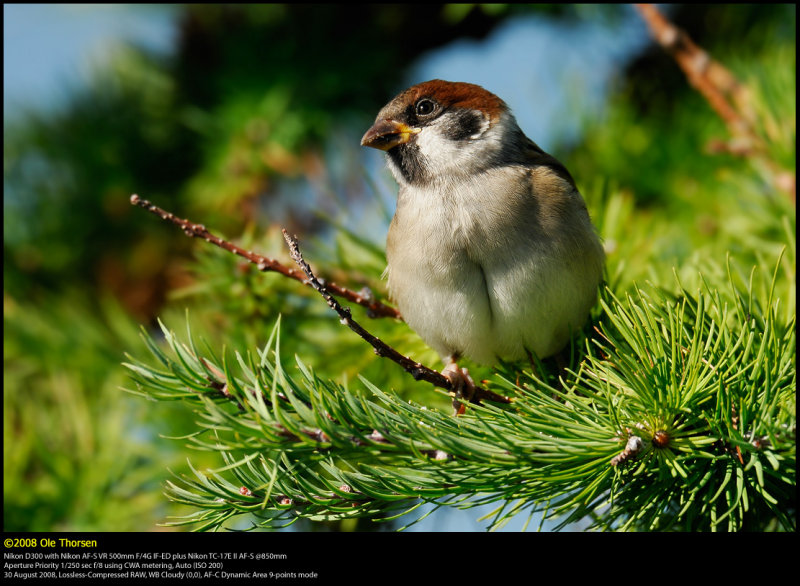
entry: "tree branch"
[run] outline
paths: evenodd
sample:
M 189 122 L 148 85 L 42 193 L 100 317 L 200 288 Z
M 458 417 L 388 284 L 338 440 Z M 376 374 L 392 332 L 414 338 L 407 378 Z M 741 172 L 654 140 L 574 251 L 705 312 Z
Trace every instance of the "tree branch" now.
M 297 239 L 291 236 L 283 229 L 283 235 L 289 247 L 291 256 L 306 275 L 311 286 L 321 294 L 331 308 L 340 316 L 342 324 L 347 326 L 371 345 L 378 356 L 385 357 L 397 363 L 413 376 L 415 380 L 422 380 L 449 391 L 455 396 L 452 382 L 439 372 L 429 368 L 401 354 L 378 338 L 367 331 L 352 318 L 350 310 L 342 306 L 327 290 L 326 286 L 319 281 L 300 252 Z M 487 400 L 502 403 L 511 403 L 509 398 L 476 386 L 472 401 Z
M 422 380 L 454 393 L 451 382 L 442 374 L 406 357 L 367 331 L 353 319 L 349 308 L 345 308 L 337 302 L 334 296 L 340 297 L 367 308 L 369 317 L 391 317 L 403 319 L 396 309 L 375 300 L 370 293 L 357 293 L 331 282 L 326 282 L 315 276 L 301 254 L 296 240 L 283 229 L 283 234 L 289 246 L 291 256 L 302 270 L 287 267 L 278 261 L 241 248 L 212 234 L 205 226 L 181 219 L 135 194 L 130 197 L 131 204 L 143 208 L 180 227 L 187 236 L 200 238 L 223 249 L 246 259 L 257 266 L 262 272 L 273 271 L 294 279 L 317 290 L 325 299 L 330 307 L 338 313 L 342 322 L 373 346 L 375 353 L 379 356 L 389 358 L 401 366 L 417 380 Z M 502 403 L 511 403 L 509 398 L 476 386 L 472 401 L 487 400 Z
M 776 187 L 788 193 L 792 201 L 796 202 L 796 177 L 794 172 L 783 168 L 768 157 L 764 143 L 755 130 L 756 116 L 753 110 L 748 89 L 726 68 L 693 42 L 687 33 L 673 24 L 653 4 L 635 4 L 637 9 L 649 28 L 653 37 L 675 60 L 684 72 L 690 84 L 699 91 L 726 125 L 733 139 L 731 143 L 723 146 L 720 142 L 712 143 L 712 150 L 726 150 L 734 155 L 758 157 L 772 173 L 772 180 Z
M 131 204 L 143 208 L 180 227 L 187 236 L 201 238 L 208 242 L 243 258 L 256 265 L 259 270 L 263 272 L 273 271 L 307 285 L 311 284 L 302 272 L 296 269 L 287 267 L 278 261 L 243 249 L 211 233 L 201 224 L 195 224 L 187 220 L 179 218 L 135 194 L 130 197 Z M 366 288 L 359 293 L 340 286 L 333 282 L 326 282 L 325 286 L 332 294 L 367 308 L 369 317 L 390 317 L 398 319 L 403 319 L 398 310 L 375 300 L 371 292 Z

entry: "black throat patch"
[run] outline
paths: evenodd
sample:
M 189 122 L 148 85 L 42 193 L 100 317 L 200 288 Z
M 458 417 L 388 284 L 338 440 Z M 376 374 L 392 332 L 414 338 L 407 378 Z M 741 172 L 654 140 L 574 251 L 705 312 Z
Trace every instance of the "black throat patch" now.
M 424 164 L 417 145 L 412 142 L 394 147 L 386 153 L 396 168 L 408 184 L 415 184 L 427 180 L 429 174 L 427 168 Z

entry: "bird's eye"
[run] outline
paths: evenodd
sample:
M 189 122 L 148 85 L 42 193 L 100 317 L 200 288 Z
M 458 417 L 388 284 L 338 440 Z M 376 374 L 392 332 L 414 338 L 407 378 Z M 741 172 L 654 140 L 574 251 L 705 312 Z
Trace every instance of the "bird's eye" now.
M 416 114 L 419 116 L 426 116 L 432 114 L 436 108 L 436 103 L 429 99 L 424 98 L 419 100 L 416 104 Z

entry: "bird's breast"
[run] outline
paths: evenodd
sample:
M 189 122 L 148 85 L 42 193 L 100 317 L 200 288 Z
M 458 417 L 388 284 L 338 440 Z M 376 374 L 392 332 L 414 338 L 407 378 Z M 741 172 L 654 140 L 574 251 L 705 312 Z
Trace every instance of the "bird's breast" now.
M 388 282 L 390 293 L 409 326 L 442 355 L 463 354 L 479 362 L 492 363 L 499 357 L 514 359 L 524 357 L 527 349 L 543 357 L 557 350 L 565 342 L 569 329 L 580 327 L 596 293 L 603 258 L 585 211 L 568 199 L 546 201 L 533 195 L 524 181 L 492 181 L 485 178 L 430 190 L 403 187 L 387 240 Z M 509 184 L 517 186 L 503 192 Z

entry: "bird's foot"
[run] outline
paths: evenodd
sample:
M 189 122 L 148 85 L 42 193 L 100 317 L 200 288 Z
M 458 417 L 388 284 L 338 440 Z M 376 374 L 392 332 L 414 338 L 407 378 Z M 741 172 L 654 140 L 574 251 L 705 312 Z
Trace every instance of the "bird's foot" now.
M 460 368 L 455 361 L 451 359 L 448 362 L 442 373 L 450 382 L 455 395 L 453 401 L 454 410 L 456 415 L 464 414 L 466 408 L 461 400 L 471 401 L 475 392 L 475 385 L 466 368 Z

